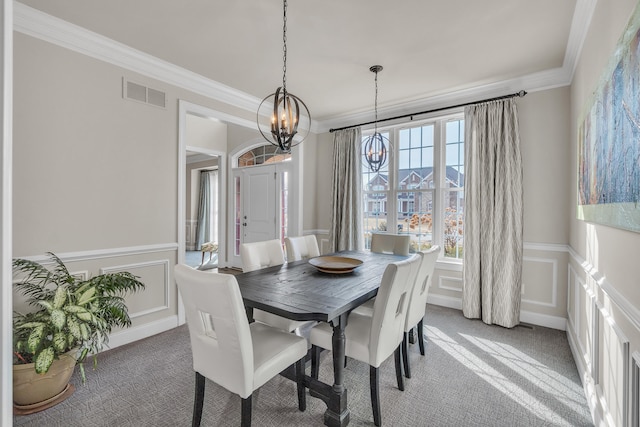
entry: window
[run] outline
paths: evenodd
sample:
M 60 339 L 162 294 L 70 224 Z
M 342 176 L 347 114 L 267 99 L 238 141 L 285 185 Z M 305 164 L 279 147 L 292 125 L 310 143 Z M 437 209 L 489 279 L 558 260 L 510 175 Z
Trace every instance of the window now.
M 381 132 L 390 142 L 388 162 L 378 173 L 371 172 L 363 158 L 362 184 L 364 201 L 364 232 L 366 248 L 370 248 L 371 233 L 387 232 L 411 235 L 411 251 L 424 250 L 435 244 L 442 246 L 445 257 L 461 259 L 463 255 L 464 162 L 464 121 L 461 114 L 429 120 L 416 125 L 394 127 Z
M 291 160 L 291 153 L 282 153 L 277 146 L 267 144 L 252 149 L 238 156 L 237 167 L 242 167 L 253 166 L 277 162 L 287 161 Z

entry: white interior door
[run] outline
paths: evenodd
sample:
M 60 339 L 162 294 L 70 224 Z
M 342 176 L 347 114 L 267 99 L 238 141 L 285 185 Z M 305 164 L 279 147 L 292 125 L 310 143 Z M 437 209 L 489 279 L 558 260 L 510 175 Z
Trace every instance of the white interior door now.
M 232 267 L 241 268 L 242 264 L 239 252 L 240 243 L 280 239 L 287 235 L 290 226 L 289 215 L 291 204 L 289 193 L 289 178 L 291 174 L 291 166 L 289 162 L 281 162 L 272 164 L 235 169 L 233 173 L 233 183 L 235 194 L 235 204 L 233 217 L 235 221 L 232 253 L 229 259 Z
M 242 199 L 243 203 L 242 210 L 242 242 L 246 243 L 269 240 L 277 238 L 279 206 L 277 192 L 277 171 L 274 165 L 247 168 L 243 170 L 242 191 Z
M 277 237 L 278 224 L 277 223 L 279 207 L 278 200 L 277 170 L 275 165 L 264 165 L 233 170 L 234 193 L 234 212 L 233 216 L 235 223 L 232 228 L 234 235 L 232 239 L 233 245 L 229 259 L 231 267 L 242 268 L 242 262 L 239 252 L 239 248 L 241 243 L 269 240 Z

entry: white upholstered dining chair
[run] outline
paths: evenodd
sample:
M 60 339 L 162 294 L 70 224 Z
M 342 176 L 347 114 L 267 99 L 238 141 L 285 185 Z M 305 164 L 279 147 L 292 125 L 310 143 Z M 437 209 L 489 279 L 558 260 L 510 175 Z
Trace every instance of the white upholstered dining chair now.
M 284 254 L 280 240 L 275 239 L 266 241 L 246 243 L 240 244 L 240 252 L 243 268 L 243 272 L 248 272 L 260 269 L 285 264 Z M 304 321 L 296 321 L 254 308 L 253 313 L 254 320 L 283 330 L 287 332 L 299 331 L 300 327 L 308 323 Z
M 409 255 L 410 237 L 408 234 L 404 235 L 381 233 L 373 233 L 371 237 L 371 252 L 392 254 L 408 256 Z
M 240 252 L 243 272 L 247 272 L 278 265 L 284 264 L 285 260 L 281 242 L 277 239 L 258 242 L 244 243 L 240 245 Z
M 407 259 L 389 264 L 383 274 L 372 313 L 350 313 L 345 331 L 345 355 L 370 365 L 370 387 L 372 408 L 375 426 L 381 426 L 379 390 L 379 366 L 395 352 L 396 377 L 399 390 L 404 390 L 401 362 L 401 345 L 410 295 L 421 260 L 417 254 Z M 310 339 L 312 346 L 312 377 L 318 378 L 320 348 L 332 350 L 332 327 L 326 323 L 321 323 L 311 329 Z
M 425 251 L 421 251 L 416 253 L 421 259 L 419 268 L 415 280 L 411 294 L 404 330 L 402 346 L 402 353 L 405 377 L 411 378 L 410 365 L 408 355 L 408 344 L 409 334 L 413 328 L 417 326 L 417 337 L 421 355 L 425 356 L 424 342 L 423 321 L 426 311 L 426 304 L 431 280 L 439 254 L 441 250 L 440 246 L 436 245 Z M 371 315 L 375 301 L 375 297 L 355 309 L 352 312 Z
M 289 237 L 285 237 L 285 244 L 288 262 L 316 257 L 320 255 L 319 249 L 315 235 L 305 235 L 307 236 Z
M 241 411 L 241 426 L 246 427 L 251 425 L 252 393 L 283 370 L 295 363 L 298 392 L 298 406 L 301 411 L 306 410 L 306 396 L 304 386 L 304 369 L 303 360 L 307 352 L 307 341 L 303 338 L 257 322 L 249 324 L 238 285 L 233 275 L 199 271 L 185 265 L 177 265 L 174 271 L 175 279 L 184 303 L 193 356 L 193 367 L 196 374 L 194 404 L 192 426 L 199 426 L 202 418 L 205 384 L 207 378 L 242 398 Z
M 402 351 L 404 367 L 404 373 L 407 378 L 411 377 L 410 367 L 408 353 L 408 340 L 410 331 L 417 326 L 417 338 L 421 355 L 425 356 L 423 324 L 423 320 L 425 315 L 428 293 L 437 260 L 441 250 L 440 246 L 436 245 L 425 251 L 420 252 L 422 259 L 411 295 L 405 324 Z

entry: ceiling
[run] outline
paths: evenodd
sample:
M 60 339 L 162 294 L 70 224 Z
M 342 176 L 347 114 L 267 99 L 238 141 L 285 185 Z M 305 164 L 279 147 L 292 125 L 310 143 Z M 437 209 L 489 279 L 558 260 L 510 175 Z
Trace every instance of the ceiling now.
M 373 119 L 374 74 L 369 71 L 370 65 L 379 64 L 385 68 L 378 76 L 380 118 L 447 100 L 474 101 L 481 95 L 499 96 L 507 91 L 532 90 L 569 84 L 577 55 L 595 0 L 397 0 L 289 0 L 287 15 L 287 89 L 305 101 L 316 123 L 338 125 L 349 121 Z M 25 4 L 223 84 L 259 100 L 271 93 L 282 83 L 282 2 L 278 0 L 190 0 L 186 2 L 171 0 L 20 0 Z

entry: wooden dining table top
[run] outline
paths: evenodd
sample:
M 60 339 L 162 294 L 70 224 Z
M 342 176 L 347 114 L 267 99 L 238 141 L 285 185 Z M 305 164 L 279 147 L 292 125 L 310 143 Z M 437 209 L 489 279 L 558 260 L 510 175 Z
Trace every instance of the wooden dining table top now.
M 383 274 L 388 264 L 407 258 L 399 255 L 374 253 L 367 251 L 344 251 L 330 255 L 359 259 L 364 263 L 351 272 L 339 274 L 322 272 L 318 270 L 306 260 L 297 261 L 240 274 L 236 276 L 244 302 L 246 307 L 263 310 L 280 316 L 299 321 L 310 320 L 329 322 L 348 312 L 376 295 Z

